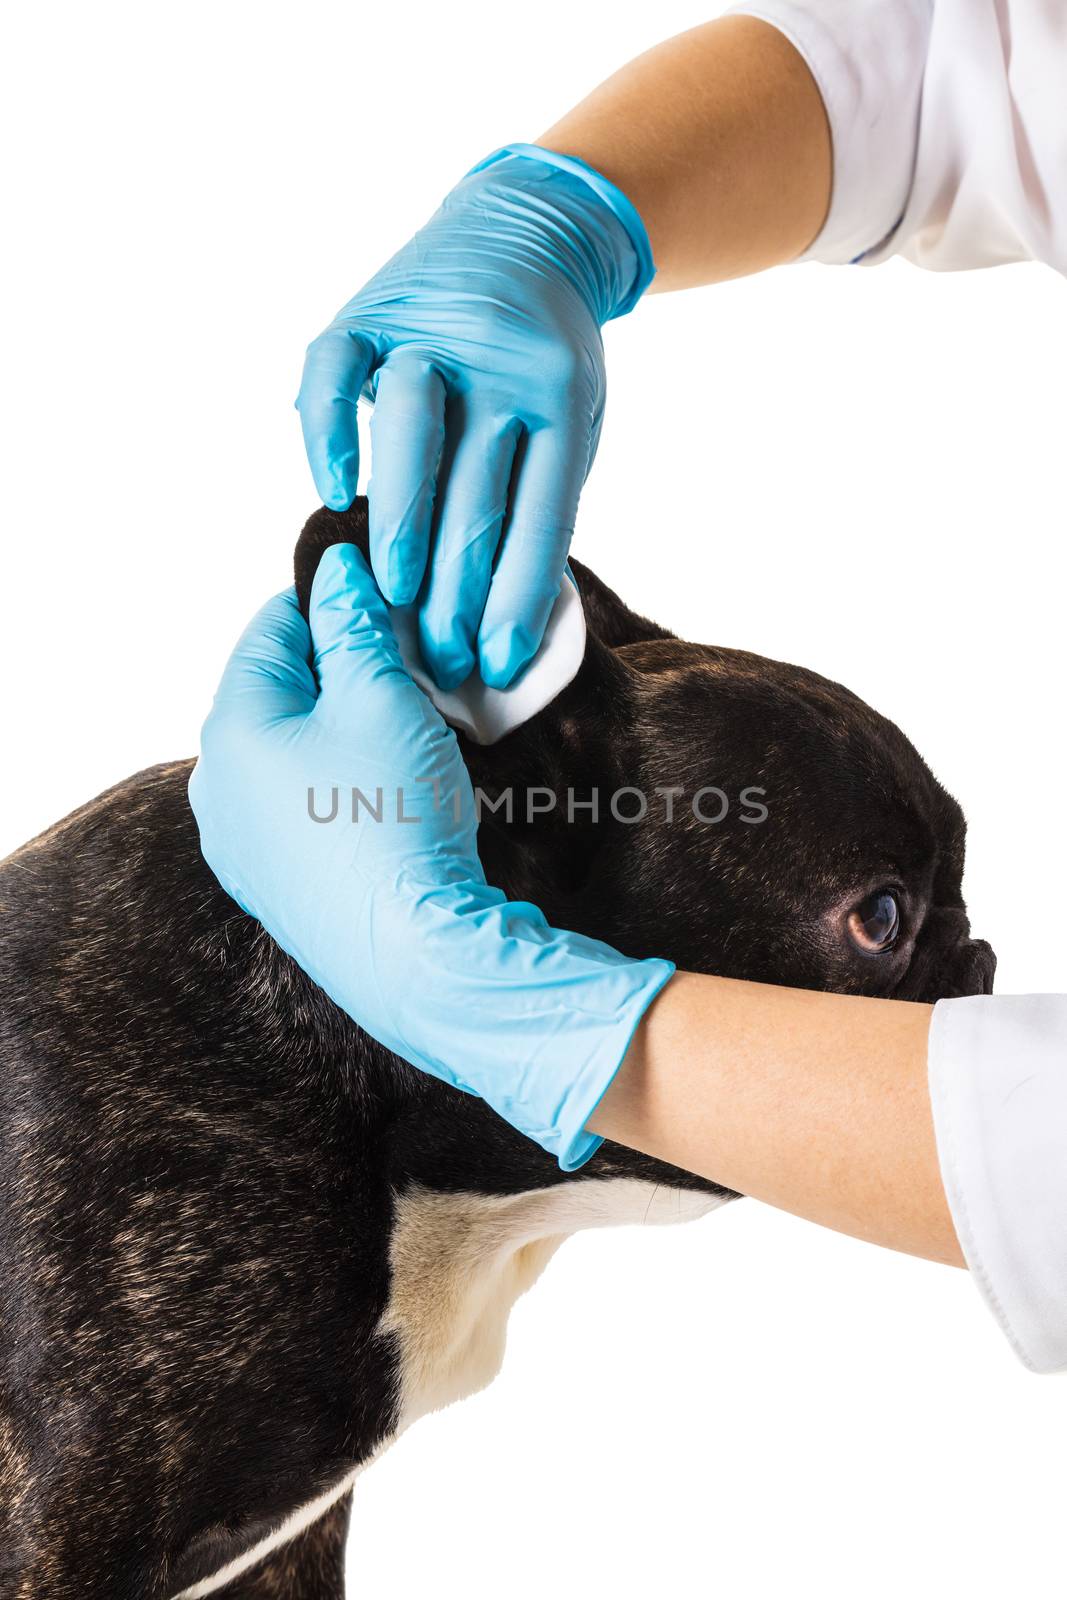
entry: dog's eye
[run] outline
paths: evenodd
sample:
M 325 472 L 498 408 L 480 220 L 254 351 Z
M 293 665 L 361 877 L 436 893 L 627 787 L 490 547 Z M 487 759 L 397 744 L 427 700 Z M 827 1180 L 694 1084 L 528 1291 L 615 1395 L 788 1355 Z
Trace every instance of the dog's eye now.
M 890 949 L 898 937 L 900 926 L 900 914 L 897 900 L 894 894 L 885 888 L 869 894 L 850 912 L 847 925 L 850 935 L 859 949 L 867 953 L 880 953 Z

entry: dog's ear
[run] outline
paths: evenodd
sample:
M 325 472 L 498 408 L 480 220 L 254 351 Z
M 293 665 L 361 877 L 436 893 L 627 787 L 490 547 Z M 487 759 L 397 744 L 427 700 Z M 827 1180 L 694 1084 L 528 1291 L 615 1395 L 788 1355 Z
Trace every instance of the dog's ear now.
M 634 673 L 616 652 L 620 646 L 673 636 L 632 611 L 583 564 L 571 561 L 587 619 L 586 653 L 577 675 L 546 708 L 491 746 L 479 746 L 459 737 L 480 805 L 479 847 L 488 877 L 514 897 L 534 897 L 549 916 L 564 916 L 572 896 L 580 895 L 588 907 L 588 891 L 603 846 L 619 827 L 608 813 L 608 797 L 626 780 L 634 720 Z M 318 509 L 307 522 L 296 547 L 294 561 L 297 596 L 306 617 L 314 575 L 323 552 L 332 544 L 350 541 L 368 556 L 367 501 L 359 496 L 347 512 Z M 596 813 L 590 804 L 594 790 L 599 796 Z
M 294 554 L 294 578 L 299 607 L 304 617 L 308 617 L 312 584 L 321 558 L 326 549 L 338 543 L 354 543 L 369 562 L 369 536 L 368 505 L 365 497 L 359 495 L 347 511 L 339 512 L 321 507 L 308 519 L 298 539 Z
M 299 538 L 294 555 L 295 583 L 301 611 L 307 616 L 313 579 L 323 552 L 331 545 L 342 542 L 353 542 L 369 561 L 369 532 L 367 500 L 360 495 L 346 512 L 338 512 L 322 507 L 309 518 Z M 628 608 L 615 593 L 581 562 L 572 559 L 570 564 L 581 596 L 588 631 L 612 650 L 624 645 L 674 637 L 670 632 Z

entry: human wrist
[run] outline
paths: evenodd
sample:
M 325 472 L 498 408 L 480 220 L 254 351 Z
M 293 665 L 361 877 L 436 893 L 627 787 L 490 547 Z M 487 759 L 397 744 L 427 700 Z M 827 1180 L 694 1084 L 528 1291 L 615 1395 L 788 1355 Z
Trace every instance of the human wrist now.
M 629 958 L 598 940 L 551 927 L 536 906 L 507 899 L 483 881 L 436 886 L 394 905 L 394 914 L 377 935 L 410 950 L 406 983 L 392 995 L 392 1047 L 412 1064 L 484 1099 L 498 1114 L 549 1152 L 568 1172 L 584 1164 L 603 1140 L 586 1125 L 616 1075 L 642 1017 L 675 971 L 670 961 Z
M 589 280 L 598 320 L 601 324 L 630 312 L 652 282 L 656 269 L 647 228 L 636 206 L 623 190 L 583 159 L 556 151 L 542 144 L 512 143 L 500 147 L 470 169 L 463 182 L 484 173 L 513 178 L 519 187 L 556 173 L 552 201 L 579 229 L 586 248 L 584 266 L 593 270 Z

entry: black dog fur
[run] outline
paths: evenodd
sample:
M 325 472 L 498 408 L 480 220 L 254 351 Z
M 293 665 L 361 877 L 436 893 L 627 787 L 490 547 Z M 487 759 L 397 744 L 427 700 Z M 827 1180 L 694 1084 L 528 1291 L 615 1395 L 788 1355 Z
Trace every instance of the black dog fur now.
M 471 1099 L 421 1076 L 371 1041 L 225 896 L 202 861 L 186 795 L 188 761 L 135 775 L 12 855 L 0 870 L 0 1600 L 172 1600 L 259 1547 L 263 1558 L 214 1592 L 235 1600 L 340 1600 L 351 1474 L 394 1434 L 412 1402 L 410 1316 L 440 1320 L 434 1273 L 475 1271 L 459 1247 L 480 1218 L 524 1217 L 515 1234 L 543 1239 L 569 1185 L 583 1205 L 643 1182 L 714 1199 L 724 1191 L 610 1144 L 573 1176 Z M 490 794 L 514 788 L 516 821 L 487 815 L 478 839 L 489 880 L 542 906 L 550 920 L 695 970 L 818 988 L 926 999 L 990 988 L 993 952 L 970 937 L 961 892 L 964 819 L 901 733 L 847 691 L 807 671 L 738 652 L 684 643 L 638 616 L 575 562 L 590 634 L 580 674 L 546 711 L 490 749 L 465 748 L 475 782 Z M 767 821 L 700 823 L 679 799 L 674 822 L 550 814 L 523 821 L 523 789 L 697 788 L 762 789 Z M 898 893 L 904 926 L 893 951 L 863 954 L 847 936 L 847 911 L 884 884 Z M 298 544 L 295 578 L 303 605 L 322 549 L 347 538 L 366 548 L 366 505 L 344 514 L 317 511 Z M 275 1551 L 263 1545 L 283 1522 L 321 1495 L 325 1512 Z M 435 1376 L 414 1411 L 448 1397 Z

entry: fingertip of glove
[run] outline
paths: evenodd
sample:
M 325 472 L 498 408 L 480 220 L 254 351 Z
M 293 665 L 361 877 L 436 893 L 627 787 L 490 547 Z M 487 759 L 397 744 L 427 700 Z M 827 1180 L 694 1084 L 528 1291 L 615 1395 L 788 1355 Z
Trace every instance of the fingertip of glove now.
M 408 573 L 394 575 L 384 584 L 378 584 L 388 605 L 396 609 L 406 608 L 414 604 L 418 596 L 421 580 Z
M 427 669 L 438 689 L 444 693 L 450 693 L 464 683 L 473 671 L 474 663 L 473 655 L 468 651 L 454 650 L 435 651 L 431 657 L 424 648 L 422 652 Z
M 347 609 L 352 598 L 357 598 L 361 604 L 368 596 L 368 584 L 377 599 L 377 592 L 370 573 L 358 549 L 351 542 L 341 542 L 329 546 L 322 554 L 313 580 L 310 604 L 312 614 L 343 605 Z
M 479 641 L 479 662 L 482 678 L 489 687 L 500 689 L 507 688 L 529 662 L 536 651 L 537 645 L 526 627 L 516 622 L 509 622 L 493 626 Z
M 319 489 L 324 506 L 328 509 L 339 513 L 349 510 L 355 497 L 355 492 L 342 483 L 328 484 L 323 488 Z
M 383 541 L 376 547 L 372 536 L 372 569 L 382 595 L 391 607 L 404 607 L 415 602 L 421 582 L 422 574 L 404 553 L 402 540 Z

